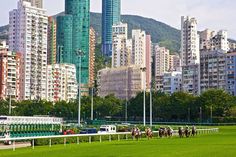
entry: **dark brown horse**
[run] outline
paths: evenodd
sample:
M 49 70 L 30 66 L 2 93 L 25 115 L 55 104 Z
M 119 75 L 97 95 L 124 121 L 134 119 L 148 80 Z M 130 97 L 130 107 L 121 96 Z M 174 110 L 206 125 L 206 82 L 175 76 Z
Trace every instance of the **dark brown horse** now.
M 173 129 L 171 127 L 167 127 L 167 133 L 168 137 L 172 137 L 173 133 Z
M 133 138 L 134 139 L 139 140 L 141 138 L 142 134 L 142 133 L 139 128 L 133 128 L 131 133 Z
M 151 129 L 149 128 L 148 127 L 145 131 L 146 135 L 149 141 L 150 137 L 152 140 L 153 136 L 153 133 Z
M 194 126 L 192 126 L 191 136 L 192 135 L 193 136 L 197 135 L 197 128 Z
M 183 138 L 184 136 L 184 134 L 183 127 L 179 127 L 178 132 L 180 138 Z
M 191 131 L 190 131 L 188 126 L 187 125 L 184 131 L 184 133 L 187 138 L 190 137 Z

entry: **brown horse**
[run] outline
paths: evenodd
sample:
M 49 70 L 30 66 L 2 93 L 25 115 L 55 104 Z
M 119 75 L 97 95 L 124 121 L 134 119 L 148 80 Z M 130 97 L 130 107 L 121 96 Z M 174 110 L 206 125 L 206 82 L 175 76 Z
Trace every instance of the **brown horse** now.
M 183 127 L 179 127 L 178 131 L 180 139 L 181 138 L 185 137 L 184 136 L 184 134 Z
M 142 133 L 139 128 L 133 128 L 131 133 L 134 141 L 134 139 L 139 140 L 141 138 L 142 134 Z
M 193 136 L 197 135 L 197 130 L 195 126 L 192 126 L 191 136 L 192 135 Z
M 190 131 L 188 126 L 187 125 L 184 131 L 184 133 L 187 138 L 190 137 L 191 131 Z
M 167 127 L 167 133 L 168 137 L 172 137 L 173 133 L 173 129 L 171 127 Z
M 152 140 L 153 136 L 153 133 L 151 129 L 149 128 L 148 127 L 145 131 L 146 135 L 149 141 L 150 137 Z
M 160 138 L 164 137 L 168 137 L 168 132 L 166 128 L 162 127 L 160 127 L 159 132 L 159 136 Z

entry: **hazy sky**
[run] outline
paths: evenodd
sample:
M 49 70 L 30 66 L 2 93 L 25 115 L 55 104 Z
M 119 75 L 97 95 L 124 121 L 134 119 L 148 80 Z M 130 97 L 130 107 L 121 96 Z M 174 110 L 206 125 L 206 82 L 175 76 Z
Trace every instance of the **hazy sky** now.
M 131 14 L 140 15 L 145 17 L 149 17 L 165 23 L 177 28 L 180 28 L 180 17 L 183 15 L 187 15 L 192 16 L 197 18 L 198 22 L 198 29 L 201 30 L 208 28 L 216 30 L 223 29 L 228 30 L 230 37 L 236 38 L 236 9 L 235 11 L 236 1 L 234 0 L 122 0 L 122 14 Z M 18 0 L 1 0 L 0 9 L 0 25 L 4 25 L 8 23 L 8 12 L 13 9 L 16 8 Z M 53 15 L 64 10 L 64 0 L 44 0 L 44 5 L 47 10 L 48 15 Z M 101 12 L 101 0 L 91 0 L 91 11 Z

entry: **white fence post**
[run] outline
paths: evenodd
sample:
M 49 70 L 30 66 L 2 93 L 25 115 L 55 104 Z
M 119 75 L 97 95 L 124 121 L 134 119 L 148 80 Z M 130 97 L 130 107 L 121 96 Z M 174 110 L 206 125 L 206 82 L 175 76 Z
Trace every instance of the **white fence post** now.
M 35 142 L 33 138 L 32 143 L 32 149 L 34 149 L 34 144 Z
M 14 152 L 16 148 L 15 144 L 15 141 L 13 141 L 13 150 Z
M 52 140 L 50 139 L 49 139 L 49 146 L 50 148 L 52 144 Z

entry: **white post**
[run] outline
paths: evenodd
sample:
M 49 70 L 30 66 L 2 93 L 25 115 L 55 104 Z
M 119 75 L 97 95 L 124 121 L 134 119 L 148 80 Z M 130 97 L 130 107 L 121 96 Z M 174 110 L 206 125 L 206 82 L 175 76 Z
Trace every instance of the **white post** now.
M 91 136 L 89 136 L 89 143 L 91 143 Z
M 34 149 L 34 144 L 35 142 L 33 138 L 32 143 L 32 149 Z
M 49 147 L 51 147 L 52 143 L 51 139 L 49 139 Z
M 150 124 L 151 128 L 153 124 L 152 125 L 153 121 L 152 120 L 153 116 L 152 105 L 153 107 L 152 102 L 152 86 L 150 89 Z
M 92 93 L 91 104 L 91 121 L 93 121 L 94 117 L 93 119 L 93 114 L 94 110 L 93 112 L 94 104 L 93 97 L 93 93 L 94 91 L 92 86 L 92 91 L 91 95 Z
M 109 135 L 109 142 L 111 142 L 111 135 Z
M 102 137 L 100 135 L 100 144 L 102 141 Z
M 82 63 L 81 65 L 82 59 L 82 54 L 79 54 L 80 58 L 79 71 L 79 94 L 78 92 L 79 96 L 79 100 L 77 101 L 79 101 L 78 108 L 78 127 L 82 126 L 81 125 L 81 72 L 82 74 L 81 69 Z
M 66 138 L 64 138 L 64 146 L 66 146 Z
M 80 143 L 79 138 L 78 136 L 77 138 L 77 144 L 79 144 Z
M 14 152 L 16 147 L 15 146 L 15 141 L 13 141 L 13 150 Z

